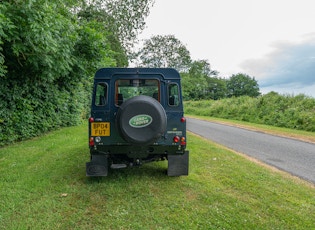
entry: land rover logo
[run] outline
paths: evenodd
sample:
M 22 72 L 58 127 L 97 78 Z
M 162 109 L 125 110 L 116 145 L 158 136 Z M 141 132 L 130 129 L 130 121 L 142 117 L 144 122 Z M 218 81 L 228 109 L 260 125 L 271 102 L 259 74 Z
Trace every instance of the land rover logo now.
M 141 115 L 137 115 L 133 117 L 129 120 L 129 125 L 135 128 L 142 128 L 147 126 L 151 124 L 153 120 L 151 116 L 149 115 L 143 114 L 139 114 Z

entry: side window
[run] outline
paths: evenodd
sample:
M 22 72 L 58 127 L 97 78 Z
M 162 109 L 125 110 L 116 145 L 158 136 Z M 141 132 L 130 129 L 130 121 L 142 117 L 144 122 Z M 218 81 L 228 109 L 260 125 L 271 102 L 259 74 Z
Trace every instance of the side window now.
M 98 83 L 96 87 L 95 96 L 95 105 L 98 106 L 103 106 L 107 104 L 107 94 L 108 88 L 106 83 Z
M 178 106 L 179 104 L 179 87 L 176 83 L 172 83 L 168 85 L 168 101 L 169 105 L 174 106 Z

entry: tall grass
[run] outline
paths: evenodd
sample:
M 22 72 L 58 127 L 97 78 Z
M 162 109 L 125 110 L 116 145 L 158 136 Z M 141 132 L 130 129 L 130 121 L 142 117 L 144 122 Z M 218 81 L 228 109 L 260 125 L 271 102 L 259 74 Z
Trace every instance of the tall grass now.
M 245 96 L 234 98 L 229 98 L 215 101 L 211 100 L 205 101 L 189 101 L 185 102 L 185 110 L 186 114 L 207 116 L 244 121 L 260 124 L 263 124 L 293 129 L 315 132 L 315 99 L 304 95 L 299 95 L 295 96 L 289 95 L 280 95 L 276 93 L 270 93 L 257 98 L 253 98 Z
M 190 175 L 183 177 L 166 177 L 167 161 L 151 163 L 138 168 L 129 168 L 116 171 L 112 170 L 107 178 L 86 178 L 85 173 L 85 162 L 89 160 L 89 153 L 87 143 L 87 130 L 85 126 L 66 128 L 35 139 L 22 142 L 0 149 L 0 229 L 147 229 L 315 229 L 315 192 L 314 188 L 285 174 L 271 171 L 214 144 L 189 134 L 188 139 L 188 147 L 190 151 Z

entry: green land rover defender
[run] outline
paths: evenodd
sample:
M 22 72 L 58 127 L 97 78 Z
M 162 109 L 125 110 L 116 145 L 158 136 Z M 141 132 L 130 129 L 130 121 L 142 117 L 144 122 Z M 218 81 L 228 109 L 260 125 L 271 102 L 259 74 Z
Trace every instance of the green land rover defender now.
M 161 160 L 168 160 L 168 164 L 167 175 L 172 176 L 188 175 L 189 157 L 189 151 L 186 150 L 186 120 L 184 116 L 181 89 L 181 81 L 179 73 L 175 69 L 167 68 L 102 68 L 97 71 L 95 75 L 91 108 L 91 115 L 89 119 L 89 144 L 91 161 L 86 163 L 86 176 L 107 176 L 109 169 L 123 168 L 133 166 L 138 166 L 144 163 Z

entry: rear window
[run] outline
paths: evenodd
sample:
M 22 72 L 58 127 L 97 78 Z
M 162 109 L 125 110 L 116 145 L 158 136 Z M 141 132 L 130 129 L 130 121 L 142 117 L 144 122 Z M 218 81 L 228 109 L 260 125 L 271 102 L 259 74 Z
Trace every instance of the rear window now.
M 116 98 L 115 103 L 116 105 L 120 105 L 126 100 L 135 96 L 142 95 L 144 95 L 152 97 L 159 101 L 160 101 L 160 84 L 158 80 L 154 79 L 120 79 L 115 82 L 116 93 Z
M 168 85 L 168 102 L 170 106 L 178 106 L 180 102 L 179 101 L 179 88 L 178 84 L 174 83 L 172 83 Z
M 108 88 L 106 83 L 98 83 L 96 87 L 95 94 L 95 105 L 98 106 L 103 106 L 107 104 L 107 90 Z

